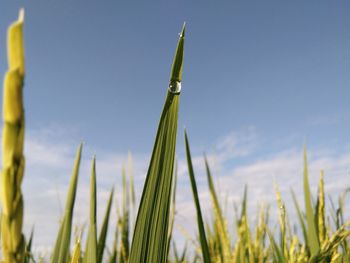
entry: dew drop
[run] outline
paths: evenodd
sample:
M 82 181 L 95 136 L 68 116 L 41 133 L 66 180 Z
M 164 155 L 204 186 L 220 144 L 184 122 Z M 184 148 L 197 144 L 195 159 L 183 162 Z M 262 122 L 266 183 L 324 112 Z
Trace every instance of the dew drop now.
M 180 94 L 181 90 L 181 82 L 177 81 L 171 81 L 169 85 L 169 91 L 174 94 Z

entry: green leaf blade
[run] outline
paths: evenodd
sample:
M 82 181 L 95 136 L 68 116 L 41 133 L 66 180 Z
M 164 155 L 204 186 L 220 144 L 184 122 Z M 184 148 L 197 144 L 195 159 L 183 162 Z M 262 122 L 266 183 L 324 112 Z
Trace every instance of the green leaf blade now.
M 173 177 L 177 131 L 178 113 L 180 96 L 178 92 L 174 92 L 169 88 L 161 116 L 150 163 L 137 216 L 129 260 L 131 262 L 143 262 L 147 263 L 160 262 L 166 262 L 168 253 L 168 235 L 171 198 L 171 193 L 173 181 Z M 184 33 L 179 38 L 178 47 L 175 56 L 176 69 L 172 71 L 172 76 L 176 76 L 181 82 L 182 63 L 183 53 Z
M 304 150 L 304 173 L 303 177 L 304 191 L 304 196 L 306 215 L 308 227 L 307 231 L 307 235 L 308 245 L 310 249 L 311 255 L 312 256 L 316 255 L 319 251 L 320 248 L 317 234 L 315 221 L 314 210 L 312 204 L 311 193 L 309 184 L 308 171 L 307 157 L 306 148 Z
M 85 254 L 83 262 L 86 263 L 96 263 L 97 261 L 97 240 L 96 219 L 96 206 L 97 208 L 96 201 L 96 160 L 94 156 L 92 164 L 92 169 L 90 185 L 90 222 L 88 235 Z
M 77 186 L 80 165 L 82 149 L 82 145 L 81 143 L 77 150 L 75 162 L 71 179 L 69 186 L 64 214 L 56 241 L 52 256 L 52 263 L 64 263 L 68 262 L 69 254 L 69 250 L 71 234 L 72 227 L 73 211 L 75 202 Z
M 203 259 L 204 263 L 210 263 L 210 257 L 209 248 L 205 232 L 203 219 L 200 204 L 198 195 L 197 186 L 194 174 L 192 162 L 190 150 L 188 139 L 186 131 L 184 132 L 185 142 L 186 154 L 188 167 L 189 175 L 191 183 L 192 191 L 196 209 L 197 217 L 197 225 L 198 225 L 200 241 Z
M 104 218 L 103 222 L 99 236 L 97 248 L 97 263 L 102 263 L 103 255 L 106 243 L 107 234 L 108 230 L 109 221 L 111 209 L 114 193 L 114 187 L 113 187 L 110 193 Z

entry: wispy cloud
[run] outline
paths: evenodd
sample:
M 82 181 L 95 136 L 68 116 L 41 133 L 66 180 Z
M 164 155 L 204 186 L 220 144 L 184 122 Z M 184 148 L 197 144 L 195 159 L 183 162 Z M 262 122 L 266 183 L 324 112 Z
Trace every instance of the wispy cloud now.
M 247 156 L 252 153 L 257 146 L 258 142 L 257 137 L 257 132 L 255 126 L 248 126 L 238 131 L 234 131 L 220 138 L 216 144 L 216 149 L 218 157 L 222 162 L 234 158 L 239 157 L 243 157 Z
M 29 233 L 32 226 L 35 226 L 35 246 L 38 250 L 43 251 L 47 250 L 54 244 L 59 224 L 60 217 L 63 212 L 68 186 L 71 175 L 74 162 L 76 149 L 81 141 L 77 140 L 69 139 L 68 133 L 64 133 L 59 129 L 51 130 L 46 128 L 45 130 L 28 131 L 25 144 L 26 169 L 23 187 L 25 202 L 25 232 Z M 107 151 L 97 151 L 97 161 L 98 209 L 97 214 L 100 223 L 105 212 L 105 208 L 110 191 L 114 184 L 116 188 L 115 195 L 115 200 L 121 200 L 121 175 L 122 167 L 127 165 L 128 153 L 112 153 Z M 74 224 L 81 226 L 86 223 L 88 219 L 89 201 L 89 179 L 91 172 L 91 158 L 86 153 L 92 152 L 88 145 L 84 145 L 79 177 L 77 197 L 74 214 Z M 141 188 L 146 171 L 148 159 L 142 154 L 133 154 L 134 163 L 133 168 L 135 176 L 135 182 L 137 189 Z M 112 214 L 111 229 L 116 225 L 116 205 L 114 205 Z M 57 134 L 54 130 L 58 130 Z
M 240 202 L 245 184 L 249 186 L 249 209 L 254 217 L 258 202 L 268 202 L 274 208 L 275 196 L 272 183 L 277 183 L 286 202 L 288 211 L 294 211 L 291 199 L 290 188 L 294 189 L 298 197 L 302 202 L 302 176 L 303 160 L 301 147 L 284 149 L 263 158 L 255 153 L 260 150 L 260 139 L 255 127 L 246 127 L 218 139 L 207 154 L 208 159 L 213 172 L 219 195 L 222 200 L 228 200 L 227 206 L 228 216 L 232 218 L 232 207 L 234 202 Z M 53 131 L 36 131 L 27 133 L 26 148 L 27 168 L 23 187 L 25 199 L 25 232 L 29 233 L 31 226 L 35 225 L 35 243 L 38 250 L 54 244 L 60 218 L 73 165 L 76 148 L 78 143 L 67 140 L 65 135 L 57 134 Z M 316 192 L 320 169 L 324 169 L 326 174 L 325 179 L 327 193 L 335 196 L 350 185 L 350 150 L 346 149 L 339 152 L 327 149 L 309 150 L 309 166 L 312 191 Z M 116 185 L 116 199 L 121 201 L 120 192 L 121 172 L 123 165 L 127 163 L 127 153 L 118 153 L 101 150 L 97 153 L 98 213 L 98 222 L 101 222 L 108 196 L 112 185 Z M 184 156 L 179 156 L 179 178 L 177 190 L 177 209 L 176 224 L 181 225 L 192 234 L 196 233 L 195 212 L 187 171 L 187 164 Z M 89 182 L 91 159 L 86 152 L 92 152 L 87 144 L 82 161 L 75 211 L 75 224 L 82 225 L 88 221 Z M 211 205 L 210 196 L 207 185 L 202 153 L 193 152 L 193 160 L 202 208 L 207 219 L 210 215 Z M 133 153 L 136 190 L 140 198 L 150 156 L 143 154 Z M 183 234 L 176 227 L 174 235 L 180 244 L 185 240 Z M 116 210 L 112 214 L 111 229 L 116 225 Z M 277 211 L 272 209 L 272 218 L 277 216 Z M 237 163 L 236 159 L 244 159 L 244 163 Z
M 271 221 L 276 222 L 278 213 L 275 198 L 274 183 L 278 185 L 292 221 L 296 224 L 296 214 L 291 195 L 291 188 L 295 192 L 300 204 L 303 205 L 303 154 L 302 147 L 284 149 L 263 158 L 254 156 L 259 143 L 259 139 L 253 128 L 253 134 L 245 137 L 238 136 L 234 133 L 230 134 L 231 139 L 221 140 L 219 149 L 233 148 L 239 144 L 242 154 L 232 154 L 232 151 L 226 151 L 218 152 L 219 158 L 211 158 L 217 162 L 209 161 L 213 169 L 220 172 L 214 174 L 218 194 L 223 202 L 227 199 L 227 214 L 229 222 L 233 222 L 233 204 L 241 202 L 245 185 L 248 185 L 248 207 L 252 220 L 255 219 L 258 203 L 266 203 L 271 205 Z M 308 153 L 309 157 L 309 176 L 312 192 L 316 195 L 320 171 L 325 170 L 325 188 L 328 194 L 334 198 L 350 186 L 349 170 L 350 166 L 350 151 L 343 149 L 337 152 L 331 149 L 310 149 Z M 188 178 L 181 178 L 188 183 L 183 182 L 178 194 L 181 198 L 177 205 L 179 216 L 176 223 L 185 226 L 193 234 L 198 230 L 194 228 L 195 222 L 195 209 L 192 200 Z M 199 184 L 198 189 L 200 193 L 200 198 L 204 213 L 208 219 L 211 209 L 211 201 L 204 170 L 199 167 L 195 167 L 196 177 Z M 236 158 L 242 156 L 247 159 L 246 163 L 236 165 L 232 168 L 227 168 L 226 163 L 235 162 Z M 193 156 L 196 166 L 203 166 L 203 156 Z M 176 235 L 181 236 L 179 230 Z M 246 144 L 248 149 L 243 149 Z M 233 228 L 231 223 L 231 233 Z

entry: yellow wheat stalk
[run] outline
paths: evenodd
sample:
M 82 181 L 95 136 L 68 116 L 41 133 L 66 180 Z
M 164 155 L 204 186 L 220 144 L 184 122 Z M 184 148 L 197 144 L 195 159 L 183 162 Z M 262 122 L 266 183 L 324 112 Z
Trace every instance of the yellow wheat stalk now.
M 70 263 L 78 263 L 80 262 L 81 252 L 81 247 L 80 238 L 77 239 L 79 240 L 77 240 L 75 245 L 74 248 L 71 259 Z
M 4 83 L 3 108 L 3 122 L 4 120 L 2 139 L 2 158 L 1 185 L 1 202 L 3 211 L 1 224 L 2 246 L 2 252 L 5 263 L 12 263 L 23 262 L 25 244 L 24 237 L 22 233 L 23 215 L 23 199 L 21 187 L 24 172 L 25 160 L 23 155 L 24 133 L 24 116 L 22 92 L 25 71 L 24 62 L 23 27 L 24 15 L 23 8 L 19 13 L 19 19 L 10 26 L 8 32 L 8 70 L 5 76 Z
M 318 216 L 317 221 L 318 219 L 319 238 L 321 246 L 327 239 L 325 219 L 325 205 L 324 186 L 324 173 L 325 172 L 321 171 L 319 185 L 319 199 L 317 215 Z
M 284 256 L 288 258 L 289 254 L 288 249 L 287 235 L 286 222 L 287 219 L 286 214 L 286 210 L 285 205 L 282 199 L 280 191 L 276 183 L 274 187 L 275 189 L 276 198 L 279 210 L 278 211 L 279 215 L 279 219 L 281 235 L 281 243 L 283 251 L 281 252 L 285 255 Z

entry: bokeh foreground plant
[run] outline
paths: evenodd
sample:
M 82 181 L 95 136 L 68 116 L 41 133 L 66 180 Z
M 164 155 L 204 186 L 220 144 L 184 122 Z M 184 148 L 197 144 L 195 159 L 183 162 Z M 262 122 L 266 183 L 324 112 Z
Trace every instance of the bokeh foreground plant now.
M 12 263 L 23 262 L 24 258 L 25 241 L 22 231 L 24 209 L 22 192 L 21 187 L 24 171 L 25 160 L 23 155 L 24 135 L 24 128 L 23 91 L 24 76 L 25 72 L 24 59 L 23 30 L 24 12 L 25 11 L 21 10 L 17 21 L 11 25 L 8 31 L 8 41 L 7 45 L 8 53 L 8 70 L 5 76 L 4 82 L 3 105 L 3 122 L 2 149 L 1 193 L 2 214 L 1 223 L 2 251 L 5 263 Z

